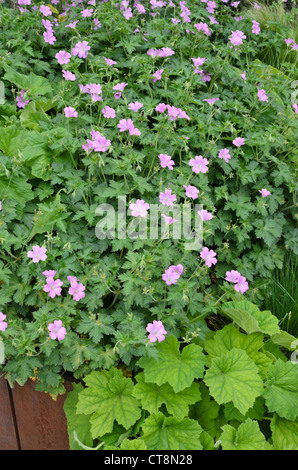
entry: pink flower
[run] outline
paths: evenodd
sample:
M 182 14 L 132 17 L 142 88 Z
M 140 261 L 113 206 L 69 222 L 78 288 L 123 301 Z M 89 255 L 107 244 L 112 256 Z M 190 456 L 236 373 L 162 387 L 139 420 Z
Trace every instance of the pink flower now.
M 128 21 L 133 15 L 131 7 L 128 8 L 123 11 L 123 15 Z
M 205 101 L 211 106 L 217 101 L 220 99 L 218 98 L 213 98 L 209 99 L 205 99 L 202 101 Z
M 248 286 L 248 282 L 247 282 L 245 277 L 241 275 L 234 287 L 234 289 L 238 292 L 243 293 L 247 291 L 249 287 Z
M 116 114 L 114 109 L 106 105 L 102 110 L 104 117 L 109 119 L 110 118 L 115 118 Z
M 117 126 L 119 128 L 120 132 L 129 131 L 133 129 L 134 128 L 133 121 L 130 119 L 124 119 L 120 120 Z
M 241 78 L 246 81 L 246 71 L 245 71 L 241 74 Z
M 0 212 L 2 209 L 2 201 L 0 201 Z
M 154 77 L 156 78 L 151 81 L 155 82 L 156 82 L 156 81 L 161 79 L 162 78 L 162 74 L 164 70 L 165 69 L 159 69 L 153 74 L 153 78 Z
M 203 247 L 202 251 L 200 253 L 200 257 L 205 260 L 207 266 L 210 267 L 211 267 L 213 263 L 214 265 L 217 263 L 216 254 L 213 250 L 209 250 L 207 247 Z
M 96 94 L 97 95 L 101 94 L 102 90 L 101 86 L 100 84 L 96 84 L 90 83 L 92 84 L 87 84 L 86 87 L 88 91 L 86 92 L 92 95 Z
M 47 17 L 47 16 L 51 16 L 52 15 L 52 11 L 51 10 L 48 6 L 42 5 L 41 5 L 39 9 L 42 14 Z
M 191 185 L 186 186 L 185 184 L 184 187 L 186 192 L 186 196 L 192 198 L 194 200 L 198 198 L 198 196 L 199 190 L 195 187 Z
M 78 114 L 76 110 L 72 107 L 65 107 L 64 110 L 65 117 L 70 118 L 72 117 L 77 118 L 78 116 Z
M 47 31 L 43 33 L 44 41 L 52 45 L 53 45 L 56 40 L 56 39 L 52 31 Z
M 155 108 L 155 111 L 162 113 L 164 113 L 166 111 L 167 107 L 164 103 L 162 103 L 158 104 Z
M 206 158 L 204 158 L 200 155 L 201 156 L 196 156 L 195 159 L 192 159 L 189 161 L 189 165 L 192 166 L 192 171 L 196 173 L 206 173 L 208 170 L 207 164 L 208 166 L 209 162 Z
M 60 65 L 67 64 L 70 62 L 71 54 L 63 50 L 62 50 L 57 53 L 56 53 L 55 57 Z
M 293 107 L 296 114 L 298 114 L 298 105 L 297 104 L 293 104 Z
M 237 283 L 239 280 L 241 276 L 241 275 L 238 271 L 234 270 L 230 270 L 232 271 L 226 271 L 226 276 L 225 280 L 229 281 L 227 282 Z
M 224 149 L 220 149 L 218 156 L 220 158 L 224 159 L 227 164 L 228 162 L 231 157 L 229 153 L 229 150 L 225 148 Z
M 111 59 L 104 57 L 103 57 L 105 61 L 108 66 L 116 65 L 117 63 L 117 62 Z
M 121 92 L 116 92 L 114 95 L 115 99 L 117 99 L 121 98 L 122 94 Z
M 205 23 L 199 22 L 201 23 L 194 24 L 194 27 L 199 31 L 201 31 L 208 36 L 211 36 L 211 33 L 207 24 Z
M 63 284 L 63 283 L 60 279 L 54 280 L 54 278 L 52 277 L 47 277 L 46 280 L 46 284 L 43 289 L 45 291 L 43 292 L 48 292 L 50 298 L 54 298 L 56 295 L 59 296 L 61 295 L 61 291 L 62 291 L 61 287 Z
M 165 219 L 165 223 L 169 225 L 171 225 L 173 223 L 179 221 L 176 219 L 171 218 L 173 217 L 167 216 L 165 214 L 161 214 L 161 216 Z
M 244 145 L 245 141 L 245 138 L 238 137 L 233 140 L 233 144 L 238 147 L 242 147 L 240 146 Z
M 69 25 L 65 25 L 65 29 L 66 28 L 74 29 L 75 28 L 77 23 L 78 23 L 78 20 L 77 20 L 73 22 L 68 24 Z
M 271 193 L 271 192 L 264 188 L 262 188 L 262 189 L 258 191 L 261 193 L 262 197 L 266 197 L 272 194 Z
M 71 72 L 70 71 L 62 70 L 63 78 L 68 81 L 74 81 L 76 80 L 76 76 Z
M 54 277 L 56 275 L 56 271 L 54 270 L 47 270 L 49 271 L 44 271 L 42 274 L 46 276 L 47 278 L 50 277 Z
M 144 218 L 145 217 L 147 216 L 147 212 L 149 208 L 150 210 L 150 206 L 149 204 L 144 202 L 144 200 L 137 199 L 136 202 L 137 203 L 131 203 L 129 207 L 129 208 L 132 212 L 132 216 L 137 217 L 139 216 Z
M 161 321 L 155 321 L 154 319 L 153 323 L 149 323 L 146 328 L 146 330 L 150 333 L 148 337 L 150 341 L 150 342 L 154 342 L 158 339 L 159 343 L 165 339 L 165 335 L 167 334 L 167 331 L 165 330 L 163 325 Z
M 252 33 L 257 35 L 259 34 L 261 30 L 259 26 L 259 23 L 257 21 L 253 20 L 252 21 L 253 25 L 252 26 Z
M 246 39 L 246 37 L 242 31 L 237 30 L 236 32 L 232 31 L 232 36 L 229 38 L 231 43 L 235 46 L 239 46 L 239 45 L 243 44 L 243 39 Z
M 35 245 L 32 247 L 32 251 L 28 251 L 27 256 L 30 258 L 32 258 L 32 262 L 34 263 L 38 263 L 40 261 L 44 261 L 47 259 L 47 255 L 45 254 L 47 251 L 47 249 L 43 247 L 37 246 L 39 245 Z
M 92 149 L 96 152 L 106 152 L 107 148 L 111 145 L 111 140 L 106 139 L 104 136 L 100 136 L 97 138 L 92 143 Z
M 173 269 L 173 267 L 171 266 L 167 269 L 166 269 L 162 276 L 162 278 L 168 286 L 169 285 L 176 284 L 180 276 L 180 274 L 178 270 Z
M 159 157 L 162 168 L 166 168 L 167 167 L 171 170 L 173 170 L 173 165 L 175 165 L 175 163 L 171 158 L 171 156 L 164 154 L 160 154 Z
M 78 301 L 84 298 L 85 296 L 85 286 L 81 283 L 79 283 L 76 281 L 72 282 L 71 281 L 71 286 L 69 289 L 68 293 L 74 297 L 72 298 L 76 301 Z
M 204 63 L 207 59 L 206 58 L 202 58 L 198 57 L 199 58 L 192 58 L 192 60 L 194 64 L 195 67 L 199 67 L 204 64 Z
M 197 213 L 203 221 L 210 220 L 214 217 L 213 216 L 212 213 L 211 213 L 204 209 L 200 210 L 202 211 L 197 211 Z
M 49 323 L 48 328 L 49 332 L 50 330 L 50 335 L 51 339 L 58 339 L 58 341 L 62 340 L 64 339 L 66 334 L 67 334 L 65 327 L 62 326 L 62 321 L 60 320 L 56 320 L 52 323 Z
M 87 41 L 82 41 L 84 42 L 78 42 L 72 50 L 72 54 L 73 56 L 77 56 L 80 58 L 86 58 L 88 55 L 88 51 L 89 51 L 91 47 L 89 46 Z
M 22 108 L 24 108 L 29 102 L 29 100 L 24 101 L 24 99 L 23 97 L 26 92 L 26 90 L 21 90 L 19 95 L 16 97 L 17 107 Z
M 128 108 L 129 109 L 135 112 L 136 112 L 143 107 L 143 104 L 137 101 L 135 102 L 133 102 L 129 103 Z
M 0 313 L 0 331 L 5 331 L 7 327 L 7 322 L 3 321 L 6 319 L 6 315 L 1 312 Z
M 172 190 L 170 189 L 166 189 L 164 193 L 161 192 L 159 196 L 159 200 L 161 204 L 168 206 L 172 206 L 174 201 L 176 201 L 177 197 L 173 193 L 173 195 L 171 194 Z
M 259 100 L 263 102 L 264 101 L 268 102 L 268 98 L 264 89 L 258 89 L 258 93 L 257 93 Z
M 90 9 L 85 9 L 80 12 L 83 18 L 90 17 L 92 16 L 93 11 L 92 7 L 91 9 L 89 8 Z
M 119 83 L 113 87 L 113 90 L 120 91 L 121 93 L 128 84 L 124 82 L 120 83 Z

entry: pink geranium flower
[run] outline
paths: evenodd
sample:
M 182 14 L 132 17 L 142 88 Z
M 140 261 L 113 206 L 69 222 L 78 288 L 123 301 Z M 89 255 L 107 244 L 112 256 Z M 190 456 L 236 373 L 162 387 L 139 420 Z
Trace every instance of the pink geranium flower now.
M 79 283 L 76 281 L 75 281 L 71 283 L 71 287 L 69 289 L 68 293 L 74 297 L 72 298 L 76 301 L 78 301 L 84 298 L 85 296 L 85 292 L 84 292 L 86 287 L 81 283 Z
M 218 98 L 212 98 L 208 99 L 204 99 L 203 101 L 205 101 L 211 106 L 217 101 L 220 99 Z
M 228 162 L 231 157 L 229 153 L 229 150 L 225 148 L 224 149 L 220 149 L 218 156 L 220 158 L 224 159 L 227 164 Z
M 27 91 L 22 89 L 19 94 L 16 98 L 17 107 L 19 108 L 23 108 L 24 110 L 25 104 L 26 106 L 29 102 L 29 100 L 24 101 L 24 96 L 26 92 Z
M 134 128 L 133 121 L 130 119 L 123 119 L 121 120 L 120 120 L 117 126 L 119 128 L 120 132 L 129 131 Z
M 170 169 L 171 170 L 173 170 L 173 165 L 175 165 L 175 163 L 171 158 L 171 156 L 164 154 L 160 154 L 159 157 L 162 168 L 166 168 L 166 167 Z
M 124 89 L 128 84 L 124 82 L 120 82 L 122 83 L 119 83 L 113 87 L 113 90 L 122 92 Z
M 78 42 L 72 50 L 72 54 L 73 56 L 77 56 L 80 58 L 86 58 L 88 55 L 89 51 L 91 47 L 89 46 L 87 41 L 81 41 L 83 42 Z
M 271 192 L 264 188 L 262 188 L 262 189 L 258 191 L 261 193 L 262 197 L 266 197 L 272 194 L 271 193 Z
M 46 284 L 43 289 L 45 291 L 43 292 L 48 292 L 50 298 L 54 298 L 56 296 L 60 296 L 62 291 L 61 287 L 63 284 L 63 283 L 60 279 L 54 280 L 54 278 L 53 277 L 49 277 L 47 278 L 46 279 Z
M 42 14 L 47 17 L 47 16 L 51 16 L 52 15 L 52 11 L 51 10 L 48 6 L 42 5 L 41 5 L 39 9 Z
M 238 137 L 233 140 L 233 144 L 238 147 L 242 147 L 240 146 L 244 145 L 245 141 L 245 138 Z
M 264 102 L 264 101 L 268 102 L 268 95 L 267 97 L 266 93 L 264 89 L 258 89 L 258 93 L 257 94 L 260 101 Z
M 234 287 L 237 292 L 243 293 L 247 291 L 249 287 L 245 277 L 241 275 Z
M 178 221 L 177 219 L 173 219 L 173 218 L 164 214 L 161 214 L 161 215 L 164 219 L 166 224 L 168 225 L 172 225 L 171 224 Z
M 213 217 L 212 213 L 211 213 L 204 209 L 200 210 L 202 211 L 197 211 L 197 213 L 203 221 L 211 220 Z
M 191 185 L 186 186 L 185 184 L 184 187 L 186 192 L 186 196 L 189 197 L 194 200 L 198 198 L 198 196 L 199 190 L 195 187 Z
M 54 277 L 56 275 L 56 271 L 54 270 L 46 270 L 48 271 L 44 271 L 42 274 L 48 278 L 49 277 Z
M 207 59 L 206 58 L 202 58 L 198 57 L 199 58 L 192 58 L 192 62 L 193 61 L 195 67 L 199 67 L 204 64 Z
M 231 32 L 232 34 L 230 38 L 229 38 L 231 43 L 235 46 L 239 46 L 239 45 L 243 44 L 243 39 L 246 39 L 246 35 L 241 31 L 237 30 L 238 31 L 233 31 Z
M 143 200 L 138 199 L 137 198 L 136 203 L 131 203 L 129 207 L 129 208 L 132 212 L 132 216 L 137 217 L 139 216 L 144 218 L 145 217 L 147 216 L 147 212 L 150 208 L 150 205 Z
M 227 282 L 237 283 L 239 280 L 241 276 L 241 275 L 238 271 L 234 270 L 230 270 L 232 271 L 226 271 L 226 275 L 225 280 L 229 281 Z
M 192 166 L 192 171 L 196 173 L 206 173 L 208 170 L 208 166 L 209 162 L 205 157 L 204 159 L 201 155 L 199 156 L 195 156 L 195 158 L 190 160 L 189 163 L 190 166 Z
M 164 113 L 166 111 L 167 107 L 164 103 L 159 103 L 161 104 L 158 104 L 155 108 L 156 111 L 162 113 Z
M 110 118 L 115 118 L 116 114 L 114 109 L 106 105 L 104 109 L 103 107 L 102 113 L 103 112 L 104 117 L 109 119 Z
M 62 321 L 60 320 L 56 320 L 52 323 L 49 323 L 48 328 L 49 332 L 50 330 L 50 335 L 51 339 L 58 339 L 58 341 L 60 341 L 64 339 L 67 333 L 65 327 L 62 326 Z
M 205 260 L 207 266 L 210 267 L 211 267 L 213 263 L 214 265 L 217 263 L 216 254 L 217 253 L 212 250 L 210 250 L 206 247 L 203 247 L 202 251 L 200 253 L 200 257 L 204 260 Z
M 168 285 L 176 284 L 179 278 L 183 272 L 183 266 L 180 264 L 176 266 L 174 265 L 170 266 L 169 268 L 165 270 L 164 275 L 163 273 L 162 278 L 166 283 Z
M 76 76 L 72 72 L 64 70 L 62 70 L 62 72 L 63 78 L 67 81 L 74 81 L 76 80 Z
M 7 322 L 3 320 L 7 319 L 6 318 L 6 315 L 1 312 L 0 313 L 0 331 L 5 331 L 7 327 Z
M 174 201 L 176 201 L 177 198 L 176 195 L 172 194 L 172 190 L 170 189 L 166 189 L 164 193 L 161 192 L 159 196 L 159 200 L 161 204 L 168 206 L 172 206 Z
M 143 107 L 143 104 L 137 101 L 135 102 L 133 102 L 129 103 L 128 108 L 129 109 L 135 112 L 136 112 Z
M 32 258 L 32 262 L 34 263 L 38 263 L 40 261 L 44 261 L 47 259 L 47 255 L 45 254 L 47 251 L 47 249 L 43 247 L 37 246 L 39 245 L 35 245 L 32 247 L 32 251 L 28 251 L 27 256 L 30 258 Z
M 165 69 L 158 69 L 153 75 L 153 77 L 156 77 L 151 81 L 156 82 L 158 79 L 159 81 L 162 77 L 162 74 L 164 70 Z
M 60 65 L 67 64 L 70 62 L 71 54 L 63 50 L 62 50 L 57 53 L 56 53 L 55 57 Z
M 76 110 L 72 107 L 65 107 L 64 110 L 65 117 L 70 118 L 72 117 L 77 118 L 78 116 L 78 114 Z
M 149 333 L 148 339 L 149 337 L 150 342 L 155 342 L 157 339 L 159 343 L 165 339 L 165 335 L 167 334 L 167 331 L 165 330 L 163 325 L 161 321 L 155 321 L 154 319 L 153 323 L 149 323 L 146 328 L 146 329 Z

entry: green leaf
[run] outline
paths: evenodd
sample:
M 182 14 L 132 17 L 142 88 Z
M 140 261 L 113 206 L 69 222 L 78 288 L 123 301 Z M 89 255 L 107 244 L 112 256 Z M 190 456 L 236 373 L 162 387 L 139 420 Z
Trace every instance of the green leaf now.
M 165 417 L 161 412 L 151 415 L 144 423 L 142 427 L 143 434 L 142 438 L 149 450 L 201 450 L 202 446 L 200 439 L 202 429 L 196 421 L 186 418 L 180 421 L 173 417 Z
M 290 421 L 282 418 L 275 413 L 271 422 L 270 426 L 272 433 L 272 439 L 275 450 L 298 450 L 298 420 L 294 421 Z
M 270 336 L 279 332 L 278 319 L 268 311 L 261 312 L 257 306 L 249 301 L 244 300 L 242 301 L 235 301 L 227 302 L 222 305 L 222 313 L 230 318 L 247 333 L 250 334 L 256 332 L 261 332 Z
M 120 447 L 121 450 L 130 450 L 128 451 L 135 450 L 147 450 L 146 444 L 145 444 L 144 440 L 140 438 L 136 439 L 127 439 L 127 438 L 123 440 Z
M 140 418 L 141 414 L 138 400 L 132 396 L 133 386 L 132 380 L 123 376 L 121 371 L 117 369 L 112 369 L 109 371 L 92 371 L 84 380 L 86 384 L 87 388 L 80 393 L 77 409 L 77 413 L 92 414 L 90 419 L 91 427 L 91 433 L 93 438 L 112 432 L 113 426 L 115 420 L 127 429 L 135 423 Z
M 236 429 L 230 425 L 226 425 L 222 427 L 223 431 L 222 435 L 220 436 L 221 446 L 223 450 L 265 450 L 266 441 L 264 436 L 260 430 L 257 421 L 252 421 L 249 417 L 245 422 L 240 424 L 238 428 Z
M 144 369 L 145 381 L 161 385 L 168 382 L 173 388 L 176 393 L 190 386 L 195 378 L 202 378 L 204 371 L 204 367 L 206 360 L 201 347 L 197 345 L 191 344 L 183 348 L 182 352 L 180 355 L 178 339 L 172 335 L 157 345 L 156 348 L 158 351 L 158 361 L 153 358 L 145 357 L 141 358 L 138 362 L 139 366 Z
M 233 402 L 235 407 L 244 415 L 253 405 L 257 396 L 261 394 L 263 390 L 263 383 L 258 373 L 258 369 L 253 360 L 249 357 L 245 351 L 234 348 L 227 353 L 213 359 L 211 365 L 210 369 L 206 372 L 204 382 L 209 387 L 210 393 L 219 404 Z
M 263 394 L 269 411 L 278 413 L 280 417 L 293 421 L 297 418 L 298 414 L 298 369 L 297 365 L 289 361 L 285 362 L 279 359 L 273 364 L 272 364 L 268 371 L 268 379 L 265 385 L 265 389 Z
M 204 383 L 200 381 L 199 385 L 202 398 L 200 401 L 193 406 L 191 406 L 191 410 L 190 417 L 196 419 L 205 431 L 212 437 L 218 438 L 221 432 L 220 429 L 220 424 L 219 413 L 220 407 L 218 403 L 211 397 L 208 389 Z
M 143 408 L 147 410 L 152 414 L 158 412 L 160 407 L 163 403 L 165 404 L 169 413 L 179 420 L 184 418 L 189 412 L 189 405 L 195 403 L 201 399 L 199 384 L 194 382 L 190 387 L 186 388 L 179 393 L 175 393 L 172 387 L 168 383 L 158 386 L 157 384 L 145 382 L 144 373 L 139 373 L 136 377 L 137 383 L 134 388 L 133 395 L 141 401 Z
M 67 420 L 67 427 L 68 431 L 70 448 L 71 450 L 75 449 L 80 448 L 74 440 L 74 432 L 76 432 L 77 437 L 84 445 L 92 447 L 93 443 L 93 439 L 91 438 L 90 425 L 89 419 L 92 415 L 86 416 L 78 415 L 76 412 L 76 408 L 78 400 L 79 393 L 83 390 L 83 385 L 74 383 L 72 391 L 68 393 L 66 399 L 64 403 L 64 410 Z
M 240 332 L 234 324 L 230 324 L 225 326 L 222 330 L 218 330 L 215 334 L 212 340 L 207 340 L 205 343 L 205 349 L 211 358 L 216 357 L 229 351 L 233 348 L 236 348 L 245 350 L 249 357 L 255 362 L 259 369 L 260 374 L 265 377 L 267 372 L 267 370 L 272 361 L 269 356 L 258 350 L 264 346 L 262 333 L 254 333 L 247 335 Z
M 5 63 L 4 68 L 6 72 L 3 78 L 16 85 L 18 88 L 27 90 L 31 95 L 35 97 L 38 95 L 44 95 L 52 92 L 52 87 L 49 80 L 41 76 L 36 75 L 32 72 L 28 75 L 18 73 L 12 68 Z

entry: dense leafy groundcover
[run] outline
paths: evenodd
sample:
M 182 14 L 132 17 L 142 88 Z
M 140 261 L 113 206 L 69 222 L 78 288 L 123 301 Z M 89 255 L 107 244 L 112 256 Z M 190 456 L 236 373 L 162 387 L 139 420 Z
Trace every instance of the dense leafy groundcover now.
M 63 376 L 66 371 L 78 380 L 65 405 L 72 448 L 93 447 L 108 449 L 298 449 L 298 368 L 296 362 L 297 337 L 281 330 L 277 318 L 262 307 L 266 283 L 274 269 L 282 269 L 286 253 L 297 255 L 297 229 L 295 223 L 295 172 L 298 105 L 295 100 L 297 44 L 284 24 L 262 27 L 255 20 L 247 19 L 239 1 L 76 1 L 68 4 L 54 0 L 48 4 L 27 0 L 8 2 L 1 3 L 0 67 L 1 71 L 0 140 L 0 360 L 3 372 L 12 385 L 34 378 L 37 390 L 46 391 L 54 397 L 64 392 Z M 188 213 L 195 233 L 198 219 L 203 221 L 202 247 L 194 246 L 183 226 L 181 237 L 172 236 L 179 221 L 179 209 Z M 283 54 L 278 69 L 259 58 L 265 46 Z M 145 223 L 151 224 L 155 207 L 162 236 L 144 236 Z M 109 236 L 102 237 L 102 228 L 109 229 Z

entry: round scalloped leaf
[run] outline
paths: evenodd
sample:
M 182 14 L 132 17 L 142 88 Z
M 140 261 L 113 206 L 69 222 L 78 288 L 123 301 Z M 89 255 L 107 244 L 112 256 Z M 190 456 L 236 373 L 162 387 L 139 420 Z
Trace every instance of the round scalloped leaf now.
M 265 385 L 265 390 L 263 394 L 269 411 L 277 413 L 280 417 L 293 421 L 297 418 L 298 414 L 298 369 L 297 365 L 289 361 L 285 362 L 280 359 L 278 359 L 275 363 L 271 365 L 268 371 L 268 379 Z
M 222 427 L 223 431 L 222 435 L 220 437 L 221 446 L 223 450 L 266 450 L 266 442 L 265 437 L 260 430 L 257 421 L 253 421 L 249 417 L 245 422 L 240 424 L 238 428 L 236 429 L 230 425 L 226 425 Z
M 208 386 L 210 393 L 219 404 L 233 402 L 234 406 L 244 415 L 254 404 L 256 398 L 261 395 L 263 388 L 263 383 L 258 373 L 258 368 L 252 359 L 248 356 L 246 352 L 240 349 L 233 349 L 227 353 L 215 358 L 212 360 L 210 369 L 206 372 L 204 382 Z

